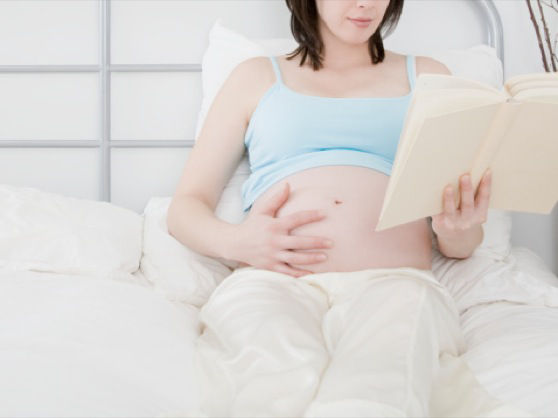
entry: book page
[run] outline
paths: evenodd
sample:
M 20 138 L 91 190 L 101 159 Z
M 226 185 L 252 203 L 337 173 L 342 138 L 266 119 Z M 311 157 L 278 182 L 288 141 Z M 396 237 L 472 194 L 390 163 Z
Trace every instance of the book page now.
M 504 83 L 504 88 L 508 93 L 519 87 L 520 84 L 538 81 L 554 81 L 558 79 L 558 73 L 552 73 L 542 72 L 540 73 L 533 73 L 517 75 L 507 79 Z
M 491 93 L 487 94 L 482 91 L 475 91 L 448 89 L 447 90 L 425 91 L 417 91 L 413 101 L 411 103 L 409 112 L 406 119 L 396 154 L 395 154 L 393 167 L 397 164 L 404 166 L 408 156 L 412 151 L 414 144 L 414 140 L 417 136 L 419 130 L 426 116 L 430 117 L 434 117 L 462 111 L 468 109 L 483 107 L 500 103 L 504 103 L 502 98 L 495 98 Z M 392 176 L 397 174 L 392 170 Z
M 430 116 L 437 116 L 474 107 L 484 106 L 488 104 L 500 103 L 506 100 L 506 96 L 494 96 L 493 92 L 488 92 L 480 90 L 462 90 L 450 88 L 442 90 L 418 92 L 422 98 L 418 102 L 419 110 Z
M 526 102 L 519 105 L 520 109 L 513 121 L 495 157 L 490 165 L 493 170 L 490 207 L 498 209 L 545 214 L 549 214 L 558 198 L 558 104 L 548 103 Z
M 412 151 L 413 143 L 426 116 L 433 117 L 454 112 L 460 112 L 466 109 L 476 108 L 497 103 L 505 103 L 506 97 L 502 94 L 494 96 L 492 89 L 486 90 L 477 90 L 450 88 L 438 90 L 429 90 L 424 88 L 424 83 L 429 80 L 434 81 L 433 86 L 441 87 L 448 84 L 455 87 L 455 81 L 463 81 L 462 86 L 471 86 L 469 80 L 461 79 L 455 76 L 438 78 L 436 74 L 425 74 L 420 83 L 416 85 L 404 122 L 394 160 L 392 172 L 392 176 L 397 176 L 395 166 L 405 166 L 408 156 Z
M 454 190 L 458 190 L 458 180 L 460 175 L 471 170 L 474 161 L 498 110 L 503 103 L 496 103 L 426 118 L 417 130 L 416 138 L 412 140 L 412 150 L 404 162 L 401 158 L 394 162 L 392 173 L 386 191 L 376 231 L 378 231 L 442 212 L 443 208 L 443 190 L 447 184 L 453 184 Z
M 491 167 L 492 160 L 493 162 L 510 130 L 514 129 L 514 121 L 518 118 L 518 113 L 522 108 L 522 102 L 507 102 L 502 104 L 495 114 L 495 118 L 487 133 L 487 139 L 482 143 L 473 163 L 471 171 L 471 181 L 474 186 L 479 183 L 487 168 Z M 455 206 L 459 208 L 460 198 L 458 198 Z
M 523 90 L 516 94 L 513 98 L 516 101 L 535 101 L 549 103 L 553 103 L 558 104 L 558 85 L 554 88 L 534 88 L 526 90 Z
M 510 95 L 514 96 L 525 90 L 532 89 L 544 89 L 548 88 L 550 90 L 554 90 L 553 94 L 558 95 L 557 88 L 558 90 L 558 77 L 555 81 L 548 80 L 544 81 L 540 80 L 522 83 L 520 83 L 509 90 Z
M 503 90 L 499 91 L 488 85 L 469 79 L 453 75 L 424 73 L 419 75 L 408 109 L 394 160 L 405 160 L 412 146 L 410 139 L 415 137 L 415 133 L 426 116 L 436 116 L 475 107 L 502 102 L 509 98 Z
M 485 91 L 499 96 L 503 95 L 507 95 L 507 91 L 499 90 L 488 84 L 482 83 L 476 80 L 471 79 L 455 75 L 426 73 L 420 73 L 417 78 L 415 90 L 430 90 L 453 89 L 476 90 Z

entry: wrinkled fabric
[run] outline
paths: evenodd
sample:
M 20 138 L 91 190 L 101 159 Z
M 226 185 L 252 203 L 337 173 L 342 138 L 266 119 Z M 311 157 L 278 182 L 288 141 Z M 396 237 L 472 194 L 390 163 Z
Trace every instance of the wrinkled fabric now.
M 200 311 L 201 334 L 196 341 L 196 371 L 200 385 L 200 408 L 196 416 L 217 417 L 369 417 L 533 416 L 490 395 L 478 381 L 461 356 L 466 348 L 459 322 L 459 313 L 451 296 L 430 271 L 407 267 L 310 274 L 299 278 L 250 266 L 237 269 L 220 284 Z

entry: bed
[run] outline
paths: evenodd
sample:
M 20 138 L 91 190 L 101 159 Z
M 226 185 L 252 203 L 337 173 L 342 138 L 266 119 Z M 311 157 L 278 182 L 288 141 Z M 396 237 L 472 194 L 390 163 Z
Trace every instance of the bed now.
M 129 208 L 139 200 L 100 201 L 2 181 L 0 185 L 0 371 L 0 417 L 156 417 L 187 416 L 196 410 L 199 394 L 194 368 L 194 341 L 201 331 L 197 313 L 217 286 L 239 265 L 233 260 L 208 257 L 186 248 L 167 233 L 166 218 L 170 194 L 149 192 L 147 202 L 138 212 Z M 558 417 L 558 279 L 539 255 L 527 248 L 511 245 L 512 218 L 509 212 L 490 209 L 483 242 L 470 258 L 462 260 L 444 258 L 433 241 L 433 272 L 448 289 L 457 303 L 467 344 L 466 360 L 480 382 L 492 395 L 525 411 L 527 416 Z M 455 48 L 445 47 L 433 38 L 429 49 L 404 49 L 404 36 L 396 30 L 386 47 L 408 53 L 430 55 L 444 62 L 452 72 L 500 87 L 503 79 L 503 33 L 496 9 L 490 1 L 456 2 L 431 9 L 443 14 L 445 6 L 452 8 L 460 18 L 477 23 L 479 33 L 455 39 Z M 196 138 L 217 89 L 236 63 L 251 56 L 286 52 L 294 43 L 286 37 L 255 38 L 226 26 L 224 18 L 212 20 L 201 65 L 203 98 L 197 110 Z M 226 222 L 242 222 L 240 188 L 250 169 L 245 157 L 225 188 L 215 214 Z M 232 3 L 247 8 L 266 8 L 261 2 L 215 2 L 211 6 L 199 5 L 199 14 L 205 6 L 224 15 Z M 417 11 L 415 2 L 402 22 L 403 27 L 412 27 L 411 15 Z M 279 7 L 275 1 L 270 10 Z

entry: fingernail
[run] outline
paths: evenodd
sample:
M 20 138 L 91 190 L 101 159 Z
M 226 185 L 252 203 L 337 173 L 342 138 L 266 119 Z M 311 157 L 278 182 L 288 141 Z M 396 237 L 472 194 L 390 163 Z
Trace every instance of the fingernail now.
M 465 175 L 462 177 L 462 181 L 465 182 L 469 181 L 469 175 L 465 174 L 467 175 Z
M 319 254 L 318 257 L 318 259 L 323 260 L 325 260 L 327 258 L 326 255 L 322 254 Z

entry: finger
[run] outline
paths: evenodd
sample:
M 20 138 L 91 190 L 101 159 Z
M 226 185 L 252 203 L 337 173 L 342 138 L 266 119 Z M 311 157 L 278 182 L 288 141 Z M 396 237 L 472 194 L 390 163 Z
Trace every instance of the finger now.
M 279 218 L 282 225 L 287 231 L 291 230 L 306 223 L 318 221 L 324 218 L 325 214 L 318 210 L 306 210 L 304 211 L 296 212 L 281 218 Z
M 461 199 L 460 208 L 462 216 L 466 219 L 472 219 L 474 214 L 475 207 L 473 187 L 469 173 L 464 175 L 461 178 L 460 186 L 461 190 Z
M 490 195 L 491 191 L 491 172 L 487 172 L 483 177 L 480 185 L 477 191 L 475 198 L 475 205 L 477 208 L 478 213 L 480 213 L 483 219 L 486 219 L 487 214 L 489 206 Z
M 296 236 L 292 235 L 286 235 L 278 238 L 278 242 L 281 247 L 285 249 L 290 249 L 295 250 L 304 249 L 331 248 L 333 244 L 331 241 L 325 238 L 317 237 Z
M 313 274 L 313 272 L 304 270 L 295 269 L 286 264 L 282 263 L 278 263 L 274 268 L 274 270 L 278 272 L 287 274 L 296 278 L 309 274 Z
M 455 215 L 456 210 L 454 196 L 453 189 L 451 185 L 449 185 L 445 188 L 443 202 L 444 200 L 444 211 L 446 214 L 451 216 Z
M 327 259 L 327 255 L 322 252 L 300 252 L 285 250 L 287 251 L 279 251 L 277 258 L 281 261 L 292 264 L 313 264 L 325 261 Z

